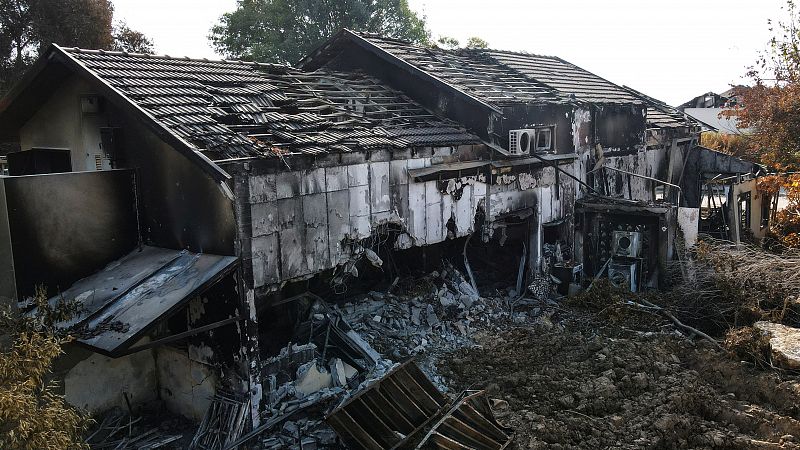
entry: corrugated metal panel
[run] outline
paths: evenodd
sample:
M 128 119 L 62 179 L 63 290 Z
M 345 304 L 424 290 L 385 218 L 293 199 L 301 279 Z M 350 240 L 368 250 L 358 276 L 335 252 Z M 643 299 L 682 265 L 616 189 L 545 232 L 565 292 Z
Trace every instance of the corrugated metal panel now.
M 445 416 L 440 419 L 422 440 L 416 449 L 429 449 L 434 448 L 452 450 L 503 450 L 511 443 L 511 429 L 497 422 L 489 404 L 484 391 L 466 391 L 456 402 Z
M 447 398 L 435 387 L 412 361 L 408 361 L 393 369 L 382 378 L 351 397 L 329 414 L 325 419 L 346 443 L 354 449 L 381 450 L 398 448 L 435 419 L 447 405 Z

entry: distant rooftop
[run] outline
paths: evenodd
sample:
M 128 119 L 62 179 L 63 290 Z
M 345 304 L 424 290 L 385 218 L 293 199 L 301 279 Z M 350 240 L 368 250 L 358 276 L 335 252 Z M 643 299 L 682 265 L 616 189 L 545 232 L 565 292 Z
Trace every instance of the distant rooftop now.
M 724 134 L 750 134 L 753 130 L 745 128 L 739 128 L 736 117 L 730 117 L 720 116 L 721 112 L 726 108 L 686 108 L 684 111 L 688 116 L 700 122 L 704 129 L 708 131 L 715 131 Z

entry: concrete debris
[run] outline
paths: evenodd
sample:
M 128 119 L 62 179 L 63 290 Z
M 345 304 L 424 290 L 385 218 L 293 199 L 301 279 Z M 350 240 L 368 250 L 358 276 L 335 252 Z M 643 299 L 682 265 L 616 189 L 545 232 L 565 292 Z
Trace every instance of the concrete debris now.
M 754 324 L 755 328 L 770 336 L 769 342 L 771 348 L 773 364 L 786 369 L 795 370 L 800 369 L 800 329 L 774 323 L 763 321 L 759 321 Z
M 417 362 L 423 371 L 439 389 L 447 390 L 443 381 L 436 373 L 433 363 L 438 355 L 455 349 L 474 345 L 470 337 L 478 330 L 498 330 L 507 324 L 534 323 L 538 315 L 550 304 L 539 300 L 521 298 L 500 293 L 484 297 L 480 296 L 462 274 L 449 263 L 445 263 L 443 269 L 413 282 L 421 286 L 433 286 L 427 292 L 403 295 L 398 288 L 395 294 L 371 292 L 365 296 L 340 305 L 333 306 L 358 335 L 387 359 L 397 361 L 417 355 Z M 512 314 L 508 305 L 517 300 L 517 310 L 522 306 L 535 308 L 536 314 L 519 311 Z
M 324 368 L 319 368 L 316 362 L 312 361 L 300 367 L 298 370 L 295 387 L 298 397 L 303 398 L 311 394 L 318 392 L 323 389 L 333 387 L 333 382 L 331 373 Z
M 374 266 L 379 268 L 382 267 L 383 263 L 382 259 L 372 250 L 368 248 L 364 248 L 364 253 L 368 261 Z
M 345 369 L 345 365 L 340 358 L 335 358 L 331 360 L 329 366 L 333 385 L 342 387 L 347 386 L 347 375 Z
M 299 365 L 307 363 L 313 359 L 316 351 L 316 345 L 312 343 L 302 345 L 292 344 L 283 348 L 277 356 L 262 361 L 262 372 L 266 374 L 275 374 L 282 370 L 295 370 Z
M 419 372 L 431 386 L 432 396 L 449 390 L 443 378 L 437 374 L 435 363 L 439 356 L 457 349 L 474 346 L 473 337 L 478 331 L 493 332 L 522 324 L 554 326 L 547 316 L 551 302 L 522 297 L 511 291 L 497 291 L 482 297 L 456 268 L 446 262 L 441 270 L 411 281 L 412 288 L 403 294 L 400 284 L 390 293 L 375 291 L 352 298 L 347 303 L 329 304 L 320 299 L 312 305 L 307 321 L 300 324 L 295 331 L 293 341 L 307 344 L 290 343 L 275 357 L 264 360 L 265 375 L 269 372 L 269 409 L 263 418 L 268 423 L 277 423 L 297 411 L 322 400 L 335 399 L 338 405 L 349 404 L 372 389 L 386 377 L 407 366 L 396 362 L 415 357 L 414 371 Z M 270 434 L 263 433 L 262 448 L 322 448 L 338 440 L 332 429 L 316 419 L 322 417 L 305 411 L 299 416 L 293 416 Z M 404 440 L 401 430 L 396 439 Z M 512 306 L 520 310 L 514 314 Z
M 261 442 L 261 450 L 281 450 L 285 449 L 294 450 L 306 450 L 330 447 L 336 444 L 337 438 L 336 433 L 321 420 L 317 420 L 309 418 L 301 418 L 294 421 L 286 421 L 280 429 L 276 433 L 264 438 Z

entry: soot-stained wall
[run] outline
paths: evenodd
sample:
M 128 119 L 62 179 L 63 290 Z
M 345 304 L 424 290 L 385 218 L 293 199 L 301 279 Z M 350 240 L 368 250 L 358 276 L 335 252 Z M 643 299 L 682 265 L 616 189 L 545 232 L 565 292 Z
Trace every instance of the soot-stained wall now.
M 0 178 L 4 188 L 18 298 L 33 295 L 35 286 L 44 285 L 52 295 L 78 281 L 132 250 L 138 242 L 137 220 L 134 195 L 134 175 L 132 171 L 99 171 Z
M 630 105 L 595 105 L 593 120 L 596 138 L 596 142 L 603 146 L 605 150 L 613 152 L 624 152 L 635 151 L 645 146 L 646 130 L 646 110 L 644 106 Z
M 251 268 L 251 284 L 257 288 L 310 276 L 348 261 L 352 254 L 351 244 L 379 233 L 388 225 L 399 226 L 402 232 L 394 244 L 399 249 L 430 245 L 470 234 L 475 230 L 475 214 L 481 209 L 490 223 L 506 214 L 529 209 L 539 222 L 554 220 L 568 216 L 578 191 L 576 182 L 567 177 L 557 177 L 553 168 L 535 162 L 523 169 L 493 174 L 488 164 L 484 172 L 431 181 L 415 181 L 408 170 L 437 166 L 434 162 L 472 152 L 471 145 L 459 148 L 445 147 L 429 149 L 427 153 L 412 154 L 411 150 L 372 152 L 368 160 L 355 158 L 332 165 L 312 165 L 294 170 L 253 162 L 224 166 L 235 178 L 243 266 Z M 584 166 L 569 159 L 563 167 L 578 175 Z

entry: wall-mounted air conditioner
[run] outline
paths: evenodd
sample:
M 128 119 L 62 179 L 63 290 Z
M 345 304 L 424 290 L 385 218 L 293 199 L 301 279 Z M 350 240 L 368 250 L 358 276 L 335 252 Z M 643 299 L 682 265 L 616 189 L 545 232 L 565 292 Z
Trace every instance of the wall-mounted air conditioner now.
M 615 256 L 634 257 L 640 257 L 642 247 L 641 232 L 617 231 L 613 231 L 612 254 Z
M 511 155 L 520 156 L 529 154 L 531 147 L 535 141 L 536 135 L 536 129 L 518 129 L 509 131 L 509 152 Z

